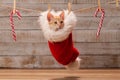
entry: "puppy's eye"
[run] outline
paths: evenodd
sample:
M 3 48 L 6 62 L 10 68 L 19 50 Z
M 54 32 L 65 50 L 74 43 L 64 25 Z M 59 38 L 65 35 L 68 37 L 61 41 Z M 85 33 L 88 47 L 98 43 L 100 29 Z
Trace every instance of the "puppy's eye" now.
M 63 22 L 64 21 L 59 22 L 62 24 Z
M 53 22 L 56 24 L 57 24 L 57 22 Z

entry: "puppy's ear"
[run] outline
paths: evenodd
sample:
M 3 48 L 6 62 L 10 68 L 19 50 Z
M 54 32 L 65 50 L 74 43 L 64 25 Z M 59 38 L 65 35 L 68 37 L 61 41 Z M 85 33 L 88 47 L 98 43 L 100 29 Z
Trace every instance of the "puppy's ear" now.
M 64 21 L 64 11 L 62 11 L 60 15 L 60 16 Z
M 48 12 L 47 17 L 48 22 L 49 22 L 55 17 L 49 12 Z

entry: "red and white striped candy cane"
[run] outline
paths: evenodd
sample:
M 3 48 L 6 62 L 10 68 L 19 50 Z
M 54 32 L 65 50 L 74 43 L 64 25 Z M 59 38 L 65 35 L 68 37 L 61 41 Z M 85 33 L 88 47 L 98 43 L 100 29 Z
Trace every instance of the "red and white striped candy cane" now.
M 14 19 L 13 20 L 14 13 L 15 15 L 16 13 L 19 20 L 21 19 L 21 15 L 19 11 L 17 10 L 15 10 L 15 14 L 14 11 L 11 11 L 10 16 L 10 22 L 12 30 L 12 36 L 15 41 L 16 41 L 16 35 L 15 30 Z
M 98 14 L 100 11 L 102 15 L 101 16 L 98 28 L 96 36 L 97 36 L 97 39 L 99 37 L 100 33 L 103 23 L 105 15 L 105 13 L 104 9 L 101 9 L 101 11 L 98 7 L 97 10 L 96 10 L 94 15 L 96 18 Z

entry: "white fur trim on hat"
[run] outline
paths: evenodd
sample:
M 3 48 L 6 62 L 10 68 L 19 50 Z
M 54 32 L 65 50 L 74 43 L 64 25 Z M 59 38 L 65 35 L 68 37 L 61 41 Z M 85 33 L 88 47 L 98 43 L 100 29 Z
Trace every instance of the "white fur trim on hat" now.
M 65 16 L 64 21 L 64 27 L 61 29 L 57 31 L 54 31 L 50 29 L 47 18 L 48 11 L 42 12 L 39 17 L 39 20 L 38 21 L 43 32 L 46 39 L 52 42 L 60 42 L 66 39 L 72 31 L 74 26 L 76 25 L 77 20 L 75 14 L 71 11 L 68 15 L 68 10 L 64 10 L 65 15 L 64 18 Z M 55 12 L 53 9 L 51 12 L 54 16 L 58 16 L 62 11 Z

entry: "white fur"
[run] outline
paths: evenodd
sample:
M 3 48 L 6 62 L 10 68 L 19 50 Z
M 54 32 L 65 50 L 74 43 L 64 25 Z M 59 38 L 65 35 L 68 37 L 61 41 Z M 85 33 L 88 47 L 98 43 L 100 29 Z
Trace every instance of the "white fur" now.
M 57 31 L 54 31 L 50 29 L 47 18 L 48 11 L 42 12 L 39 17 L 39 20 L 38 21 L 40 25 L 46 39 L 52 42 L 60 42 L 66 39 L 72 31 L 74 26 L 76 25 L 77 20 L 75 14 L 72 12 L 69 13 L 69 16 L 68 14 L 68 10 L 64 10 L 65 15 L 64 18 L 65 16 L 64 21 L 64 28 L 61 29 Z M 53 9 L 51 12 L 54 16 L 59 16 L 62 11 L 57 11 L 56 13 Z
M 69 64 L 65 66 L 68 70 L 78 70 L 80 67 L 80 62 L 81 60 L 78 56 L 75 61 L 70 63 Z

